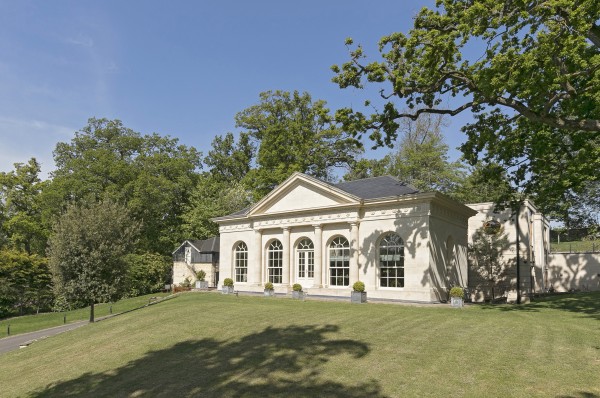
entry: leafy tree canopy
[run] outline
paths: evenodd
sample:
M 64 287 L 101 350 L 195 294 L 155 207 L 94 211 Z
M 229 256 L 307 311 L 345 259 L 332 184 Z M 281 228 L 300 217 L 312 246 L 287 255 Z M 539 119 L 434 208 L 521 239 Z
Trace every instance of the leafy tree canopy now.
M 40 194 L 46 183 L 40 180 L 39 175 L 41 170 L 40 165 L 34 157 L 26 164 L 16 163 L 14 171 L 6 173 L 0 171 L 0 247 L 7 246 L 19 250 L 23 250 L 29 254 L 36 253 L 40 255 L 44 254 L 48 231 L 42 224 L 40 201 Z
M 378 44 L 383 60 L 365 63 L 365 56 L 361 45 L 351 49 L 349 62 L 331 67 L 336 74 L 333 80 L 342 88 L 353 87 L 361 88 L 365 83 L 384 84 L 381 94 L 384 101 L 383 109 L 369 116 L 348 108 L 339 110 L 336 116 L 346 130 L 358 136 L 368 130 L 377 146 L 392 144 L 397 134 L 400 118 L 416 119 L 422 113 L 457 115 L 465 111 L 472 112 L 476 120 L 463 128 L 468 140 L 461 148 L 467 160 L 473 165 L 479 162 L 510 170 L 509 178 L 516 187 L 523 186 L 525 194 L 533 196 L 544 210 L 554 205 L 552 198 L 559 198 L 567 191 L 578 192 L 586 182 L 598 178 L 600 148 L 600 2 L 593 0 L 498 1 L 490 0 L 437 0 L 437 10 L 423 8 L 415 18 L 414 27 L 406 34 L 397 32 L 382 38 Z M 452 109 L 440 109 L 440 104 L 451 96 Z M 409 107 L 409 112 L 400 111 L 395 100 L 399 100 Z M 353 46 L 352 39 L 347 39 L 348 46 Z
M 95 303 L 118 299 L 125 293 L 128 269 L 125 256 L 132 251 L 140 229 L 140 224 L 134 221 L 125 207 L 109 200 L 87 204 L 70 205 L 54 225 L 48 248 L 49 264 L 53 277 L 56 294 L 74 303 L 85 303 L 91 305 L 90 321 L 94 322 L 93 307 Z
M 19 315 L 46 310 L 50 308 L 53 299 L 51 277 L 46 258 L 14 249 L 1 249 L 0 254 L 0 319 L 13 315 Z
M 44 194 L 46 205 L 51 215 L 57 215 L 68 203 L 91 199 L 98 200 L 107 198 L 125 204 L 134 218 L 143 222 L 143 232 L 139 248 L 145 251 L 167 254 L 182 237 L 179 227 L 182 214 L 188 203 L 189 194 L 196 184 L 197 170 L 200 166 L 200 154 L 196 149 L 178 144 L 178 140 L 153 134 L 144 136 L 123 126 L 119 120 L 93 119 L 69 142 L 57 144 L 54 154 L 57 169 L 52 173 L 53 181 Z
M 444 141 L 441 129 L 443 125 L 443 117 L 436 115 L 424 115 L 415 121 L 405 120 L 400 123 L 403 134 L 399 142 L 397 151 L 390 156 L 390 162 L 388 170 L 390 174 L 422 191 L 439 191 L 445 193 L 451 193 L 465 176 L 460 162 L 450 162 L 448 155 L 448 146 Z
M 301 94 L 296 91 L 292 93 L 281 91 L 260 93 L 260 103 L 244 110 L 236 115 L 236 126 L 244 129 L 255 142 L 257 149 L 256 163 L 258 167 L 251 171 L 247 179 L 253 183 L 256 199 L 265 195 L 294 172 L 302 172 L 325 180 L 333 178 L 332 171 L 334 167 L 342 167 L 355 161 L 355 157 L 360 151 L 358 143 L 336 126 L 324 100 L 313 101 L 308 93 Z

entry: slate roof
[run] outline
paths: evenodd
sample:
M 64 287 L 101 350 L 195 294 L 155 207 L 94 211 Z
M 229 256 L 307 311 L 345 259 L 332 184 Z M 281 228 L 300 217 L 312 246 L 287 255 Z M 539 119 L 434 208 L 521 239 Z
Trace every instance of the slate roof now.
M 202 253 L 211 252 L 219 252 L 220 238 L 218 237 L 212 237 L 205 240 L 193 240 L 189 239 L 188 241 L 196 248 Z
M 390 197 L 418 193 L 417 189 L 410 185 L 400 181 L 393 177 L 389 176 L 383 176 L 379 177 L 375 177 L 334 184 L 333 186 L 352 195 L 356 196 L 362 199 L 373 199 Z
M 410 194 L 419 193 L 419 190 L 409 184 L 402 182 L 391 176 L 381 176 L 333 184 L 326 181 L 318 180 L 322 183 L 338 189 L 363 200 L 394 197 Z M 253 205 L 236 212 L 223 217 L 235 217 L 247 215 Z

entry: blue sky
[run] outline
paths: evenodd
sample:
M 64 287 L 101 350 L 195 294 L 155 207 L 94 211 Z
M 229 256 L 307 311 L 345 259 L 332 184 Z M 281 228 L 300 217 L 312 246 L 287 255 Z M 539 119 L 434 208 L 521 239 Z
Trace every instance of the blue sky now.
M 41 161 L 44 175 L 53 169 L 52 151 L 58 141 L 70 141 L 75 131 L 85 126 L 89 117 L 120 119 L 128 127 L 143 134 L 156 133 L 179 138 L 181 143 L 195 147 L 206 153 L 214 136 L 236 130 L 233 116 L 238 112 L 257 103 L 259 93 L 268 90 L 308 91 L 314 99 L 325 99 L 331 109 L 361 104 L 370 94 L 356 90 L 340 90 L 332 81 L 331 65 L 344 63 L 348 58 L 343 39 L 350 37 L 364 46 L 368 55 L 376 56 L 376 44 L 381 36 L 397 31 L 408 31 L 412 24 L 412 18 L 421 7 L 433 2 L 390 1 L 382 0 L 375 3 L 355 0 L 286 2 L 280 1 L 140 1 L 0 1 L 0 171 L 11 171 L 13 162 L 25 162 L 33 156 Z M 448 144 L 454 149 L 464 140 L 459 129 L 465 118 L 453 119 L 445 133 Z M 379 157 L 382 153 L 367 152 L 364 157 Z M 459 154 L 453 149 L 452 158 Z

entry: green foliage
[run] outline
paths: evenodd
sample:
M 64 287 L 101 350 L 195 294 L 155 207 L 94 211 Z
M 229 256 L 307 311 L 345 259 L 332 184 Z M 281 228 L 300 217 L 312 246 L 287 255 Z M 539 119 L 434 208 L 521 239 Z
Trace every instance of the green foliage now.
M 128 254 L 125 258 L 127 265 L 127 288 L 126 286 L 127 295 L 135 297 L 136 296 L 157 292 L 163 289 L 165 284 L 170 278 L 172 263 L 170 259 L 155 253 L 145 253 L 141 254 Z
M 131 218 L 126 208 L 111 201 L 106 200 L 98 203 L 70 205 L 53 227 L 53 233 L 49 240 L 49 264 L 52 274 L 57 295 L 63 295 L 71 303 L 82 302 L 89 304 L 106 301 L 113 301 L 123 296 L 126 291 L 128 270 L 125 257 L 132 249 L 141 226 Z
M 199 270 L 196 274 L 197 280 L 200 281 L 204 281 L 206 276 L 206 272 L 203 270 Z
M 391 154 L 387 173 L 407 183 L 422 191 L 438 191 L 446 193 L 452 192 L 464 177 L 463 166 L 458 162 L 449 162 L 448 157 L 448 145 L 444 143 L 441 131 L 443 120 L 442 116 L 428 115 L 423 115 L 415 121 L 403 120 L 400 124 L 403 135 L 399 143 L 397 152 Z
M 269 282 L 266 282 L 264 286 L 264 289 L 267 290 L 273 290 L 274 288 L 274 287 L 273 283 Z
M 336 117 L 346 131 L 359 138 L 368 130 L 376 146 L 392 145 L 398 133 L 401 118 L 415 119 L 421 114 L 428 113 L 455 115 L 469 110 L 476 120 L 463 127 L 468 140 L 460 147 L 470 165 L 481 163 L 504 169 L 511 184 L 533 198 L 543 210 L 548 211 L 566 199 L 564 195 L 579 194 L 588 181 L 597 181 L 600 167 L 600 80 L 597 75 L 600 64 L 600 2 L 593 0 L 548 0 L 540 2 L 498 2 L 494 0 L 439 0 L 435 11 L 424 7 L 416 16 L 413 28 L 407 33 L 394 33 L 381 39 L 378 45 L 382 60 L 366 62 L 363 48 L 346 41 L 351 48 L 349 62 L 331 67 L 336 74 L 333 80 L 342 88 L 352 87 L 361 88 L 366 84 L 381 86 L 382 107 L 370 116 L 349 108 L 337 110 Z M 441 109 L 440 105 L 447 101 L 453 105 L 451 109 Z M 509 193 L 498 201 L 513 199 Z
M 179 286 L 183 288 L 190 289 L 192 285 L 189 277 L 186 277 L 180 284 Z
M 222 180 L 218 176 L 214 176 L 208 173 L 204 173 L 199 176 L 197 185 L 190 196 L 189 203 L 182 217 L 183 223 L 182 229 L 187 236 L 192 236 L 198 239 L 205 239 L 219 234 L 218 225 L 211 221 L 212 218 L 222 216 L 236 212 L 250 205 L 252 196 L 250 191 L 243 186 L 240 182 Z
M 353 284 L 353 291 L 358 292 L 364 292 L 365 290 L 365 286 L 364 282 L 360 281 L 358 281 Z
M 343 177 L 344 181 L 349 181 L 382 176 L 388 174 L 388 168 L 390 160 L 390 156 L 385 156 L 384 158 L 379 160 L 375 159 L 361 159 L 350 165 L 350 169 Z
M 47 310 L 51 308 L 53 299 L 51 277 L 46 258 L 13 249 L 2 249 L 0 253 L 0 319 L 13 315 L 20 315 Z
M 232 133 L 227 133 L 224 137 L 220 136 L 216 136 L 212 142 L 212 148 L 208 153 L 204 161 L 211 175 L 229 183 L 242 181 L 251 169 L 253 160 L 255 156 L 255 148 L 248 133 L 240 133 L 237 144 Z
M 502 202 L 506 198 L 510 197 L 513 191 L 508 180 L 505 172 L 500 166 L 488 165 L 486 168 L 481 165 L 477 165 L 468 170 L 467 176 L 457 185 L 455 191 L 448 193 L 452 198 L 462 203 Z
M 155 134 L 143 136 L 123 126 L 119 120 L 91 119 L 82 130 L 76 133 L 70 143 L 58 143 L 54 152 L 57 169 L 52 173 L 53 180 L 43 194 L 48 217 L 55 217 L 63 211 L 67 203 L 108 199 L 125 204 L 134 219 L 143 221 L 141 238 L 138 247 L 141 251 L 169 254 L 173 247 L 184 238 L 179 226 L 191 192 L 196 184 L 196 170 L 200 165 L 200 152 L 179 144 L 177 140 Z
M 464 291 L 461 287 L 455 286 L 450 289 L 450 297 L 463 298 L 464 296 Z
M 233 287 L 234 285 L 233 279 L 229 278 L 225 278 L 223 282 L 223 285 L 227 287 Z
M 244 110 L 236 115 L 236 126 L 244 129 L 255 142 L 257 149 L 256 163 L 258 167 L 250 172 L 246 177 L 247 183 L 251 185 L 255 194 L 255 199 L 259 199 L 295 172 L 302 172 L 325 180 L 333 178 L 332 171 L 335 167 L 343 167 L 353 163 L 355 155 L 359 153 L 358 143 L 337 127 L 326 106 L 326 102 L 321 100 L 313 101 L 308 93 L 301 94 L 296 91 L 292 93 L 280 91 L 260 93 L 260 103 Z
M 24 251 L 30 254 L 44 255 L 47 237 L 49 232 L 42 222 L 42 210 L 40 200 L 40 194 L 46 183 L 40 180 L 39 175 L 41 170 L 40 165 L 34 157 L 26 164 L 14 163 L 15 170 L 7 173 L 0 171 L 0 247 L 8 247 Z
M 301 292 L 302 290 L 302 285 L 297 283 L 295 284 L 293 284 L 293 291 Z

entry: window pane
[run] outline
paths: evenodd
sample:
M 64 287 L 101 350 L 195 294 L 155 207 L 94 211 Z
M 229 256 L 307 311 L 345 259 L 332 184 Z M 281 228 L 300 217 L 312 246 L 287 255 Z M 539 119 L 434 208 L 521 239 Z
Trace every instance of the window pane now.
M 404 287 L 404 246 L 402 238 L 396 234 L 388 234 L 381 239 L 378 252 L 379 252 L 379 262 L 380 284 L 381 287 Z

